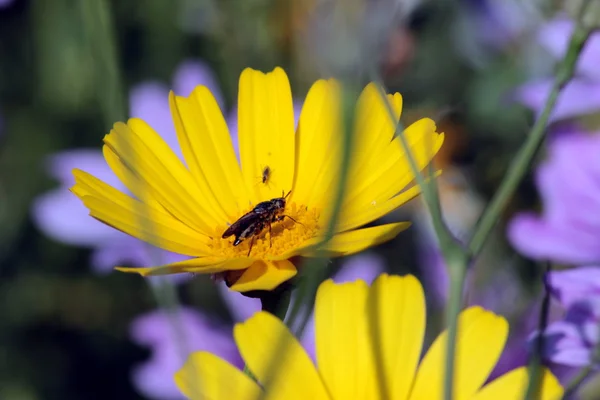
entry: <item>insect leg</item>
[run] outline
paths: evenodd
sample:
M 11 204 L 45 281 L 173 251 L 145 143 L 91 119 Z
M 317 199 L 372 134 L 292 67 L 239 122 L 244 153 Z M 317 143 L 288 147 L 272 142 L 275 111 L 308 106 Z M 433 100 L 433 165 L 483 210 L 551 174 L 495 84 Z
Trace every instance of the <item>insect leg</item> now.
M 251 252 L 251 248 L 252 249 L 255 238 L 255 236 L 253 235 L 250 242 L 249 250 L 247 256 L 249 257 Z

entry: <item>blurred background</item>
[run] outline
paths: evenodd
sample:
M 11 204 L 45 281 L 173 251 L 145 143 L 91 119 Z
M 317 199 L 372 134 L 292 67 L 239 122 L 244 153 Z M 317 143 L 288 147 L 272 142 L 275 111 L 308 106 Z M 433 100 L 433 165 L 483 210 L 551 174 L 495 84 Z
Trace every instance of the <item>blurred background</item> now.
M 223 111 L 234 126 L 238 74 L 247 66 L 267 71 L 278 65 L 287 69 L 298 105 L 313 81 L 321 77 L 340 76 L 363 84 L 377 76 L 390 91 L 400 91 L 404 98 L 403 122 L 407 124 L 425 116 L 435 119 L 448 139 L 434 163 L 445 171 L 438 182 L 445 218 L 457 237 L 463 241 L 496 187 L 534 120 L 535 107 L 518 100 L 515 91 L 527 82 L 552 76 L 556 57 L 540 42 L 539 29 L 558 14 L 561 4 L 549 1 L 489 0 L 128 0 L 0 0 L 0 399 L 177 399 L 164 363 L 173 363 L 173 347 L 164 343 L 171 335 L 165 331 L 168 319 L 160 319 L 152 284 L 135 275 L 111 272 L 112 265 L 151 265 L 148 248 L 116 236 L 91 218 L 68 191 L 71 169 L 77 167 L 101 174 L 105 171 L 100 152 L 103 137 L 115 122 L 134 115 L 144 117 L 160 132 L 172 131 L 166 96 L 170 88 L 186 96 L 196 84 L 206 84 L 217 93 Z M 506 316 L 512 323 L 513 354 L 506 357 L 504 368 L 526 363 L 526 336 L 536 327 L 543 266 L 516 253 L 504 235 L 506 224 L 520 209 L 540 210 L 539 198 L 531 174 L 522 184 L 469 278 L 467 298 L 471 304 L 480 304 Z M 347 263 L 398 273 L 416 273 L 426 285 L 430 313 L 429 340 L 440 331 L 448 281 L 425 211 L 418 200 L 386 218 L 413 220 L 414 227 L 367 253 L 332 263 L 332 272 Z M 240 314 L 213 281 L 204 276 L 185 277 L 168 282 L 192 316 L 181 323 L 227 333 Z M 189 333 L 201 348 L 208 335 Z

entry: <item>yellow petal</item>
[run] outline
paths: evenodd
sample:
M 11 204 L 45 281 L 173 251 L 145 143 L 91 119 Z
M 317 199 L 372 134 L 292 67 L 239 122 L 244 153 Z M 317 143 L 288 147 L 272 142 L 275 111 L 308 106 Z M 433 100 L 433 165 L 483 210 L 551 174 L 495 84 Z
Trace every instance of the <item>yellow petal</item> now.
M 526 367 L 521 367 L 505 374 L 496 379 L 482 388 L 473 398 L 473 400 L 494 400 L 517 399 L 523 396 L 529 383 L 529 375 Z M 562 398 L 564 391 L 557 379 L 549 370 L 545 369 L 542 372 L 539 397 L 535 397 L 540 400 L 557 400 Z
M 85 171 L 75 168 L 72 172 L 76 184 L 70 188 L 70 191 L 76 195 L 80 199 L 86 196 L 96 197 L 102 199 L 109 200 L 122 207 L 128 207 L 132 201 L 138 201 L 130 196 L 118 190 Z M 143 208 L 154 209 L 152 205 L 148 204 L 149 205 L 144 204 Z M 162 205 L 157 210 L 162 210 Z
M 131 169 L 125 167 L 119 158 L 109 146 L 103 146 L 102 150 L 105 160 L 113 172 L 118 178 L 128 189 L 132 193 L 140 200 L 144 203 L 156 208 L 166 211 L 163 206 L 159 203 L 157 199 L 152 196 L 152 191 L 146 183 L 133 173 Z
M 225 259 L 221 257 L 201 257 L 156 267 L 147 267 L 143 268 L 129 267 L 116 267 L 115 269 L 122 272 L 137 273 L 143 276 L 150 276 L 165 275 L 179 273 L 201 273 L 205 274 L 222 272 L 232 270 L 239 270 L 247 268 L 252 262 L 252 259 L 245 258 Z
M 362 171 L 375 160 L 378 160 L 382 150 L 389 145 L 392 140 L 396 130 L 396 126 L 400 118 L 402 109 L 402 97 L 398 92 L 393 95 L 387 94 L 387 100 L 393 110 L 396 117 L 394 123 L 391 119 L 386 105 L 377 86 L 373 83 L 369 83 L 364 89 L 361 94 L 357 103 L 355 126 L 355 144 L 353 150 L 353 154 L 351 170 L 351 175 L 355 175 L 358 171 Z
M 292 278 L 297 274 L 297 270 L 293 263 L 288 260 L 272 261 L 260 260 L 253 263 L 229 289 L 240 292 L 244 292 L 252 290 L 273 290 L 282 283 Z
M 123 123 L 116 123 L 111 133 L 105 136 L 104 141 L 118 157 L 124 165 L 143 181 L 151 194 L 170 213 L 175 217 L 196 230 L 209 234 L 213 231 L 215 226 L 223 224 L 227 219 L 226 215 L 218 210 L 208 210 L 200 200 L 204 197 L 191 174 L 172 151 L 164 140 L 144 121 L 135 118 L 129 120 L 127 125 Z
M 337 234 L 326 244 L 322 245 L 323 237 L 316 237 L 308 240 L 301 245 L 272 259 L 279 260 L 288 259 L 295 256 L 314 257 L 323 255 L 323 251 L 332 257 L 353 254 L 385 242 L 392 239 L 400 232 L 410 226 L 410 222 L 400 222 L 349 231 Z M 315 250 L 320 247 L 320 251 Z
M 426 324 L 426 310 L 425 299 L 422 286 L 415 277 L 410 275 L 403 277 L 384 274 L 378 277 L 370 288 L 367 303 L 367 316 L 369 320 L 370 334 L 372 338 L 372 348 L 375 353 L 376 370 L 380 372 L 379 380 L 385 387 L 387 395 L 381 397 L 389 399 L 407 399 L 411 389 L 421 353 Z
M 420 190 L 419 186 L 414 186 L 409 189 L 386 201 L 378 203 L 375 201 L 363 207 L 360 211 L 356 211 L 351 213 L 347 210 L 343 210 L 336 228 L 337 232 L 342 232 L 362 226 L 371 222 L 393 211 L 399 207 L 405 204 L 420 194 Z
M 396 129 L 396 123 L 391 122 L 387 108 L 375 84 L 371 83 L 365 87 L 358 99 L 356 109 L 357 116 L 354 122 L 353 131 L 354 141 L 352 146 L 348 188 L 346 190 L 351 193 L 356 176 L 366 168 L 372 168 L 369 163 L 378 163 L 380 155 L 392 139 Z M 341 149 L 340 145 L 341 135 L 341 128 L 337 119 L 333 119 L 332 140 L 325 148 L 327 153 L 321 166 L 321 171 L 312 192 L 312 204 L 316 206 L 327 207 L 327 198 L 337 189 Z M 402 106 L 402 97 L 397 93 L 386 96 L 399 120 Z M 339 108 L 339 93 L 334 99 L 334 106 Z M 332 111 L 339 114 L 341 110 L 337 109 Z M 336 114 L 332 114 L 334 118 L 340 118 Z
M 334 80 L 319 80 L 313 84 L 308 93 L 299 118 L 298 130 L 296 136 L 296 175 L 294 179 L 294 187 L 291 197 L 296 203 L 311 207 L 316 206 L 320 208 L 325 198 L 331 197 L 331 191 L 326 188 L 336 175 L 339 168 L 339 154 L 341 135 L 341 104 L 339 84 Z
M 504 318 L 479 307 L 470 307 L 461 313 L 459 317 L 459 327 L 456 346 L 454 393 L 454 398 L 458 400 L 469 399 L 477 392 L 486 380 L 497 362 L 505 344 L 508 333 L 508 324 Z M 415 400 L 425 399 L 442 398 L 446 349 L 447 331 L 444 331 L 434 342 L 424 358 L 418 370 L 411 398 Z
M 176 96 L 172 91 L 169 96 L 169 101 L 174 120 L 179 142 L 182 148 L 183 154 L 199 186 L 212 193 L 206 197 L 217 200 L 216 205 L 229 217 L 229 221 L 236 220 L 248 206 L 249 201 L 239 165 L 234 151 L 227 125 L 218 104 L 208 88 L 204 86 L 198 86 L 188 98 Z
M 332 397 L 336 399 L 376 399 L 378 378 L 371 350 L 372 343 L 368 340 L 369 336 L 366 306 L 368 287 L 364 281 L 359 280 L 350 283 L 336 284 L 330 279 L 320 285 L 316 299 L 315 317 L 316 343 L 316 355 L 319 371 Z
M 324 249 L 342 255 L 353 254 L 393 239 L 396 235 L 410 226 L 410 222 L 399 222 L 397 223 L 387 224 L 345 232 L 336 235 L 325 245 Z
M 241 371 L 227 362 L 212 354 L 207 352 L 194 352 L 188 359 L 182 368 L 175 373 L 174 379 L 178 387 L 187 398 L 201 400 L 199 399 L 222 400 L 238 399 L 242 400 L 246 399 L 251 400 L 258 399 L 262 391 L 256 382 Z
M 208 240 L 206 236 L 193 230 L 161 209 L 157 209 L 132 198 L 83 171 L 74 170 L 74 174 L 76 183 L 72 190 L 90 211 L 90 215 L 109 225 L 130 235 L 150 243 L 158 247 L 181 254 L 193 256 L 205 256 L 212 253 L 206 244 Z
M 404 189 L 414 178 L 407 156 L 403 149 L 400 138 L 397 137 L 377 152 L 377 156 L 351 176 L 348 191 L 342 209 L 350 215 L 373 203 L 379 203 L 387 200 Z M 436 132 L 435 123 L 429 119 L 422 119 L 407 127 L 404 132 L 417 165 L 420 171 L 426 166 L 441 147 L 445 136 Z
M 267 312 L 258 312 L 245 322 L 237 324 L 234 328 L 234 337 L 242 356 L 252 373 L 264 387 L 266 394 L 265 399 L 306 400 L 304 399 L 319 400 L 329 398 L 324 385 L 310 358 L 297 340 L 280 320 Z
M 282 193 L 291 191 L 294 174 L 295 155 L 294 150 L 294 112 L 290 85 L 286 74 L 283 69 L 277 67 L 271 72 L 266 74 L 249 68 L 245 69 L 240 76 L 238 102 L 238 132 L 242 170 L 253 204 L 276 197 L 281 197 Z M 272 172 L 268 185 L 263 185 L 261 181 L 262 171 L 268 166 Z
M 356 170 L 356 178 L 362 184 L 351 188 L 355 191 L 361 191 L 379 176 L 391 168 L 402 168 L 399 170 L 395 171 L 396 175 L 412 175 L 412 171 L 408 163 L 408 158 L 404 150 L 400 136 L 396 136 L 379 149 L 376 155 L 372 157 L 362 167 Z M 428 118 L 423 118 L 405 128 L 402 134 L 406 140 L 409 148 L 421 168 L 425 166 L 436 153 L 443 141 L 444 135 L 436 132 L 436 126 L 434 121 Z

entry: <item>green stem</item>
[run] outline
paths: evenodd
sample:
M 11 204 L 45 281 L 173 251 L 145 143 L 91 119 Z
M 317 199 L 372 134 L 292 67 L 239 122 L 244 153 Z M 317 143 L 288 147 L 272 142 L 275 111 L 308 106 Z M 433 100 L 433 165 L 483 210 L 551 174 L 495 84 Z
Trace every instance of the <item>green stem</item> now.
M 495 193 L 491 201 L 484 211 L 476 226 L 468 247 L 473 256 L 477 255 L 481 250 L 509 200 L 531 165 L 534 157 L 541 148 L 550 116 L 561 90 L 568 82 L 572 78 L 579 55 L 590 33 L 590 29 L 578 24 L 571 37 L 567 53 L 563 61 L 559 64 L 557 74 L 550 93 L 546 101 L 542 112 L 532 128 L 525 142 L 516 155 L 498 189 Z
M 353 87 L 345 87 L 342 93 L 342 115 L 344 130 L 344 134 L 341 141 L 342 145 L 338 186 L 332 206 L 333 210 L 322 240 L 314 250 L 318 254 L 321 248 L 334 236 L 346 190 L 351 161 L 352 148 L 354 140 L 353 135 L 354 111 L 359 90 Z M 308 300 L 307 310 L 313 310 L 315 295 L 319 285 L 326 277 L 327 271 L 327 259 L 324 254 L 319 257 L 315 258 L 307 265 L 303 265 L 303 278 L 297 292 L 297 301 L 293 304 L 288 322 L 288 327 L 293 327 L 300 313 L 305 300 Z M 295 335 L 301 335 L 310 317 L 310 311 L 305 313 L 298 328 Z
M 545 341 L 545 331 L 548 324 L 550 301 L 550 291 L 548 285 L 549 274 L 551 271 L 551 264 L 547 262 L 543 282 L 544 295 L 540 312 L 538 327 L 538 335 L 535 348 L 530 360 L 528 373 L 529 377 L 529 383 L 524 398 L 526 400 L 534 400 L 539 399 L 540 394 L 542 359 L 543 352 Z
M 444 379 L 445 399 L 451 399 L 454 371 L 455 345 L 456 341 L 458 317 L 462 306 L 462 297 L 468 264 L 470 259 L 468 254 L 452 235 L 444 223 L 436 187 L 432 178 L 425 178 L 419 169 L 400 124 L 397 124 L 397 131 L 403 150 L 407 157 L 412 172 L 423 194 L 424 199 L 430 213 L 434 230 L 438 239 L 442 254 L 447 265 L 450 277 L 450 296 L 447 305 L 446 315 L 448 330 L 448 343 L 445 366 L 446 374 Z M 393 122 L 397 123 L 396 116 L 383 88 L 375 73 L 371 76 L 375 83 L 386 106 L 388 114 Z
M 562 399 L 568 399 L 591 374 L 596 370 L 595 365 L 592 363 L 581 369 L 579 373 L 569 382 L 565 389 Z
M 531 165 L 535 156 L 539 151 L 543 143 L 549 119 L 556 103 L 560 92 L 573 76 L 579 55 L 591 32 L 589 28 L 584 27 L 579 21 L 571 37 L 566 56 L 559 65 L 556 77 L 541 114 L 534 124 L 525 142 L 516 155 L 498 189 L 476 225 L 468 247 L 471 257 L 474 257 L 479 254 L 506 205 Z M 526 394 L 526 399 L 532 398 L 538 392 L 535 387 L 539 384 L 538 379 L 540 363 L 534 356 L 530 369 L 530 380 Z M 450 400 L 452 392 L 448 385 L 452 385 L 451 376 L 447 377 L 445 399 Z M 455 337 L 450 331 L 448 353 L 450 357 L 450 349 L 456 345 L 450 337 Z M 449 304 L 449 309 L 454 305 Z
M 327 270 L 327 254 L 322 252 L 323 246 L 334 236 L 346 189 L 351 160 L 353 141 L 353 131 L 354 113 L 358 92 L 354 86 L 344 86 L 342 94 L 342 104 L 343 136 L 341 140 L 341 154 L 339 180 L 332 204 L 333 210 L 321 241 L 313 250 L 317 255 L 310 262 L 302 265 L 301 272 L 303 278 L 298 287 L 295 299 L 289 311 L 286 325 L 291 329 L 296 328 L 294 333 L 297 338 L 301 336 L 308 322 L 315 303 L 315 296 L 321 281 L 326 278 Z M 267 393 L 270 381 L 280 372 L 277 368 L 277 363 L 285 352 L 288 344 L 285 340 L 279 339 L 273 346 L 275 350 L 266 372 L 263 384 L 266 389 L 263 395 Z M 300 323 L 296 324 L 296 320 L 304 309 Z
M 597 371 L 597 367 L 600 362 L 600 340 L 595 346 L 589 365 L 583 368 L 569 383 L 565 388 L 563 399 L 570 398 L 570 395 L 574 393 L 585 380 L 595 371 Z
M 116 121 L 124 121 L 127 115 L 127 106 L 124 100 L 122 83 L 120 74 L 114 24 L 111 11 L 111 3 L 106 0 L 77 2 L 84 27 L 84 32 L 88 45 L 91 57 L 96 61 L 97 72 L 95 81 L 97 97 L 106 126 L 110 126 Z M 158 277 L 152 282 L 148 281 L 154 296 L 160 308 L 164 309 L 168 318 L 173 333 L 178 354 L 182 362 L 186 360 L 191 350 L 178 311 L 179 302 L 175 287 L 167 278 Z M 160 254 L 156 249 L 148 245 L 146 249 L 154 265 L 162 265 Z M 132 153 L 131 143 L 123 143 Z M 140 217 L 140 225 L 149 224 Z M 194 393 L 200 388 L 192 387 Z M 147 189 L 143 187 L 140 191 Z
M 563 395 L 563 399 L 568 399 L 590 375 L 594 372 L 598 370 L 597 368 L 600 363 L 600 341 L 598 341 L 595 346 L 589 365 L 583 368 L 569 383 L 566 387 Z M 600 330 L 600 323 L 599 328 Z
M 111 14 L 111 4 L 105 0 L 86 2 L 79 2 L 80 8 L 90 50 L 91 57 L 96 60 L 97 74 L 95 82 L 97 94 L 97 98 L 106 126 L 111 126 L 116 121 L 124 121 L 127 116 L 127 106 L 124 100 L 123 90 L 119 68 L 114 25 Z
M 404 132 L 402 124 L 398 122 L 394 111 L 388 99 L 383 84 L 373 70 L 371 74 L 371 79 L 376 85 L 386 108 L 387 113 L 394 124 L 397 124 L 396 133 L 400 140 L 403 150 L 406 155 L 410 168 L 421 191 L 426 205 L 431 216 L 432 224 L 434 230 L 445 258 L 447 253 L 452 252 L 460 251 L 460 246 L 454 238 L 445 224 L 443 218 L 439 200 L 434 180 L 431 176 L 426 178 L 421 171 L 410 148 Z
M 458 321 L 462 306 L 463 295 L 469 259 L 467 254 L 463 251 L 455 253 L 446 261 L 450 280 L 450 290 L 449 297 L 446 308 L 447 333 L 447 342 L 445 362 L 444 389 L 444 399 L 451 400 L 453 396 L 454 370 L 455 366 L 456 342 L 458 327 Z
M 411 169 L 423 193 L 423 197 L 431 215 L 433 226 L 449 271 L 450 279 L 450 296 L 447 306 L 446 313 L 448 328 L 447 355 L 446 353 L 444 388 L 444 399 L 452 400 L 458 317 L 461 309 L 462 297 L 469 261 L 479 253 L 511 196 L 513 195 L 519 183 L 531 165 L 534 157 L 541 147 L 545 134 L 546 127 L 560 91 L 573 76 L 577 59 L 590 33 L 590 29 L 583 27 L 579 22 L 572 36 L 566 56 L 559 66 L 558 72 L 542 113 L 535 123 L 526 141 L 519 151 L 498 189 L 476 226 L 466 250 L 461 247 L 451 235 L 444 223 L 438 197 L 431 186 L 432 180 L 426 180 L 421 174 L 403 134 L 399 135 Z M 377 84 L 391 119 L 396 123 L 396 117 L 381 85 Z M 373 74 L 375 83 L 379 82 L 375 74 Z
M 284 321 L 287 312 L 289 307 L 292 291 L 292 287 L 286 284 L 283 289 L 279 289 L 279 288 L 274 291 L 267 291 L 260 297 L 262 310 L 270 313 L 274 315 L 282 321 Z

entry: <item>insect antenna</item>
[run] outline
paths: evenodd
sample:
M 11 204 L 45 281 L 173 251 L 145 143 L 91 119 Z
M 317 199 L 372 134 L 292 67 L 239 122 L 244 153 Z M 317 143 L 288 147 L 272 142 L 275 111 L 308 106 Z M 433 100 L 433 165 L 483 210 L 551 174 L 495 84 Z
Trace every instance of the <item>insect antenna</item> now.
M 306 226 L 302 223 L 301 223 L 290 216 L 288 215 L 282 215 L 282 220 L 285 216 L 286 217 L 290 219 L 296 223 L 301 224 L 299 225 Z

